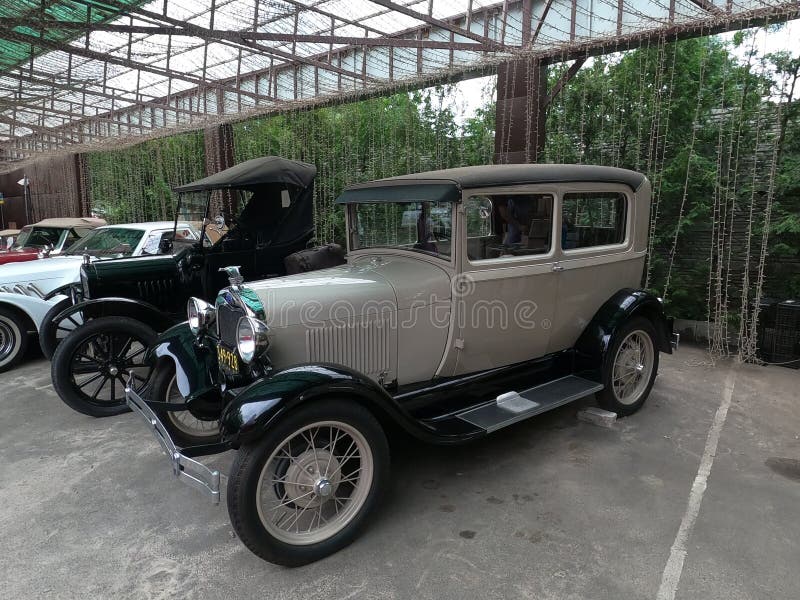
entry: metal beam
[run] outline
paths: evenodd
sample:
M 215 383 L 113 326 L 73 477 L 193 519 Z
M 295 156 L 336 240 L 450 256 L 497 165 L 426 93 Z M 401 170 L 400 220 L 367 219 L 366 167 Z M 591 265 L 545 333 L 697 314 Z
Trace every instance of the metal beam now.
M 256 41 L 301 42 L 325 44 L 338 44 L 377 47 L 399 47 L 485 51 L 486 45 L 478 43 L 468 43 L 388 37 L 364 37 L 314 34 L 259 32 L 231 30 L 209 29 L 208 32 L 216 39 L 222 39 L 238 43 L 242 40 Z M 68 22 L 44 19 L 33 21 L 34 26 L 49 30 L 62 30 L 87 32 L 98 31 L 129 34 L 167 35 L 198 37 L 192 32 L 187 28 L 169 25 L 126 25 L 99 23 L 87 25 L 83 22 Z M 32 21 L 0 17 L 0 28 L 12 29 L 19 26 L 30 26 Z
M 186 30 L 189 34 L 204 40 L 206 47 L 209 39 L 218 40 L 225 45 L 233 44 L 237 49 L 239 45 L 243 45 L 259 53 L 278 57 L 291 62 L 297 62 L 319 67 L 356 79 L 361 79 L 359 74 L 307 57 L 303 57 L 275 48 L 254 42 L 243 37 L 241 32 L 231 32 L 236 34 L 233 41 L 217 36 L 215 30 L 190 23 L 139 7 L 131 7 L 120 3 L 115 0 L 105 0 L 105 2 L 122 10 L 141 15 L 157 21 L 177 26 Z M 77 0 L 83 3 L 87 0 Z
M 588 57 L 584 56 L 578 58 L 562 75 L 547 95 L 544 105 L 548 107 L 557 96 L 568 82 L 572 80 L 586 61 Z
M 242 90 L 232 90 L 216 81 L 207 80 L 188 73 L 164 69 L 145 63 L 79 47 L 57 43 L 46 39 L 14 31 L 10 31 L 3 34 L 5 38 L 14 40 L 33 45 L 76 55 L 81 57 L 117 65 L 166 77 L 180 79 L 196 85 L 202 88 L 219 89 L 240 93 L 257 99 L 275 102 L 282 102 L 276 98 L 264 96 L 256 93 Z
M 478 41 L 488 49 L 495 50 L 502 50 L 505 48 L 504 44 L 483 36 L 461 28 L 447 21 L 443 20 L 415 11 L 390 0 L 368 0 L 371 2 L 405 15 L 452 32 L 461 36 Z

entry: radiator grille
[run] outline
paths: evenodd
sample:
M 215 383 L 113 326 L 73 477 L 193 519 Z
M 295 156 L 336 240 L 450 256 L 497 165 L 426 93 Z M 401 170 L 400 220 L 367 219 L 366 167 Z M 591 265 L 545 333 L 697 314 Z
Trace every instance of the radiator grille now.
M 390 370 L 390 325 L 382 320 L 364 324 L 360 323 L 307 329 L 306 336 L 307 359 L 312 362 L 329 362 L 346 366 L 365 374 L 379 376 L 382 372 Z
M 244 315 L 244 311 L 240 308 L 222 304 L 217 307 L 217 312 L 216 316 L 217 322 L 217 333 L 220 340 L 228 347 L 233 348 L 237 348 L 237 328 L 239 319 Z

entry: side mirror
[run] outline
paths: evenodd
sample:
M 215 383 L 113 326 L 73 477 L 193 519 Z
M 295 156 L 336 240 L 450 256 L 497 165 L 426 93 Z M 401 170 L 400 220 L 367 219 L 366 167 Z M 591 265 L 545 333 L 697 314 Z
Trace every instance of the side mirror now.
M 159 243 L 159 254 L 170 254 L 172 250 L 173 246 L 172 240 L 166 237 L 162 237 Z

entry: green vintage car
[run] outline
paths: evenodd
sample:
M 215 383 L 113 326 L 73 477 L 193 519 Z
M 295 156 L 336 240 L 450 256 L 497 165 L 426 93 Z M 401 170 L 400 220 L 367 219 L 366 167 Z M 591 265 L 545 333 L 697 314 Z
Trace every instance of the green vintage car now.
M 213 175 L 177 188 L 180 198 L 175 218 L 202 220 L 201 240 L 182 239 L 178 234 L 154 255 L 107 261 L 86 261 L 82 268 L 80 287 L 72 292 L 73 304 L 49 320 L 44 326 L 44 336 L 55 337 L 59 329 L 70 331 L 58 345 L 52 360 L 52 378 L 55 390 L 66 404 L 79 412 L 97 417 L 117 414 L 127 410 L 123 393 L 123 384 L 131 374 L 141 381 L 147 380 L 149 368 L 143 361 L 145 349 L 155 341 L 156 335 L 184 318 L 186 301 L 191 297 L 212 299 L 228 279 L 223 268 L 233 264 L 240 266 L 242 274 L 249 279 L 263 279 L 287 274 L 284 258 L 307 247 L 313 236 L 313 186 L 316 170 L 313 165 L 272 156 L 247 161 Z M 213 243 L 208 239 L 213 191 L 238 195 L 243 208 L 228 230 Z M 199 214 L 186 208 L 199 203 L 202 207 Z M 83 324 L 74 329 L 75 320 Z

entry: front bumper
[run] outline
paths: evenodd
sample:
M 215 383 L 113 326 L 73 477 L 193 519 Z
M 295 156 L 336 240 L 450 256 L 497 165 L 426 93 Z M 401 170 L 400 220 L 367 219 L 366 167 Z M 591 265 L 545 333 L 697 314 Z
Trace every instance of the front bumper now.
M 150 426 L 154 436 L 168 456 L 172 466 L 173 474 L 179 479 L 196 488 L 211 498 L 212 503 L 219 504 L 220 500 L 220 471 L 211 469 L 181 452 L 182 449 L 177 447 L 168 432 L 155 413 L 141 397 L 128 385 L 125 390 L 127 404 L 133 412 L 139 414 Z

